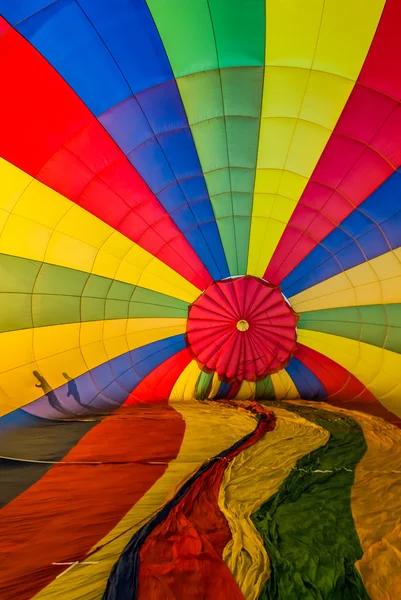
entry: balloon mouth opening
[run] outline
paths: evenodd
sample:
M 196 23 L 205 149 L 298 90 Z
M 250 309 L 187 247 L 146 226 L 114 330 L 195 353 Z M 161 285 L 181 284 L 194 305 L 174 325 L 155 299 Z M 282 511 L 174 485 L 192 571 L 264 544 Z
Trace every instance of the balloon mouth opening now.
M 256 382 L 286 367 L 296 349 L 298 315 L 292 308 L 288 300 L 282 293 L 280 287 L 272 284 L 262 278 L 246 275 L 213 282 L 189 307 L 185 338 L 188 349 L 203 371 L 209 373 L 216 373 L 222 381 L 229 382 L 246 380 Z
M 249 323 L 245 319 L 241 319 L 237 322 L 236 326 L 237 330 L 243 332 L 247 331 L 249 328 Z

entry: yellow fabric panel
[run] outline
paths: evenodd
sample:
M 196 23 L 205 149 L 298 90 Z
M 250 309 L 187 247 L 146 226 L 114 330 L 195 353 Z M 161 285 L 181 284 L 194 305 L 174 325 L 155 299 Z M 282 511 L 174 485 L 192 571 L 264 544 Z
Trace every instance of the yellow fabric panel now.
M 382 404 L 390 411 L 401 417 L 401 354 L 358 341 L 330 334 L 299 329 L 298 334 L 298 339 L 300 343 L 310 347 L 334 360 L 350 372 L 365 385 Z
M 185 421 L 186 427 L 184 439 L 178 457 L 170 463 L 166 472 L 155 484 L 125 516 L 112 531 L 94 546 L 101 548 L 87 559 L 97 563 L 92 565 L 78 566 L 54 581 L 35 596 L 33 600 L 80 600 L 84 597 L 93 600 L 100 600 L 105 589 L 110 570 L 133 535 L 172 495 L 172 491 L 207 459 L 216 455 L 232 445 L 237 441 L 254 430 L 257 422 L 244 411 L 232 409 L 216 403 L 190 401 L 171 403 L 177 411 L 181 413 Z
M 241 384 L 240 388 L 236 396 L 235 397 L 236 400 L 253 400 L 255 396 L 256 385 L 254 382 L 246 381 L 244 380 Z
M 266 1 L 266 31 L 265 70 L 254 200 L 247 272 L 253 275 L 262 276 L 297 203 L 326 145 L 352 90 L 370 46 L 385 3 L 384 0 L 356 0 L 351 3 L 347 0 L 295 0 L 288 2 Z M 275 194 L 274 205 L 276 210 L 272 211 L 270 198 L 263 212 L 263 201 L 266 194 Z M 283 198 L 294 200 L 289 211 L 290 202 L 283 202 Z
M 330 278 L 299 293 L 289 299 L 293 307 L 297 312 L 301 312 L 338 307 L 396 303 L 401 302 L 401 247 L 361 264 Z
M 0 252 L 46 262 L 93 273 L 144 287 L 191 302 L 199 295 L 199 290 L 172 269 L 148 252 L 90 213 L 45 185 L 34 179 L 7 161 L 0 159 L 0 178 L 2 182 L 2 194 L 0 198 L 0 209 L 3 216 L 0 220 Z
M 209 394 L 208 398 L 212 399 L 218 394 L 221 384 L 221 382 L 217 373 L 214 373 L 213 375 L 211 388 Z
M 0 333 L 0 386 L 8 399 L 0 404 L 0 415 L 6 414 L 42 396 L 44 391 L 34 385 L 38 383 L 32 372 L 38 370 L 53 389 L 65 383 L 62 373 L 66 372 L 74 378 L 99 365 L 128 351 L 155 341 L 186 332 L 186 318 L 133 318 L 83 323 L 75 323 Z
M 286 370 L 282 370 L 277 373 L 273 374 L 271 377 L 272 382 L 275 393 L 276 400 L 291 399 L 295 399 L 299 398 L 299 394 L 295 385 L 291 378 Z
M 368 448 L 366 453 L 357 466 L 351 498 L 354 521 L 365 556 L 355 564 L 361 574 L 362 580 L 371 600 L 390 600 L 399 597 L 401 588 L 401 525 L 399 517 L 401 513 L 401 430 L 384 421 L 353 413 L 353 417 L 362 427 Z
M 277 418 L 275 429 L 267 434 L 254 445 L 242 452 L 227 466 L 219 495 L 219 505 L 227 520 L 232 534 L 232 539 L 224 549 L 223 558 L 229 567 L 247 600 L 257 600 L 265 583 L 269 576 L 269 559 L 262 541 L 251 520 L 251 515 L 280 488 L 281 484 L 300 458 L 325 444 L 329 438 L 328 432 L 297 415 L 272 405 L 271 407 Z
M 198 365 L 197 361 L 193 359 L 183 371 L 177 380 L 170 394 L 170 401 L 185 401 L 194 399 L 197 380 L 202 372 Z

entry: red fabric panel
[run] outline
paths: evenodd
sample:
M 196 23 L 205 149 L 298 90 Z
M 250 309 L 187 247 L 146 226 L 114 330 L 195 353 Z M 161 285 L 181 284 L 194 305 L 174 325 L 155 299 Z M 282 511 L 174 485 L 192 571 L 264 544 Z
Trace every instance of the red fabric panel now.
M 401 38 L 399 30 L 401 19 L 401 2 L 397 0 L 388 0 L 386 4 L 377 30 L 360 75 L 341 116 L 327 145 L 296 208 L 265 272 L 265 278 L 277 285 L 340 223 L 401 165 L 401 78 L 396 76 L 401 62 Z
M 89 432 L 65 457 L 62 464 L 56 465 L 40 480 L 0 511 L 0 569 L 1 573 L 0 594 L 1 600 L 27 600 L 51 582 L 67 566 L 53 566 L 52 562 L 82 561 L 93 545 L 112 529 L 128 511 L 165 472 L 169 461 L 176 457 L 182 442 L 185 424 L 181 417 L 175 410 L 164 403 L 150 407 L 142 404 L 128 408 L 122 407 Z M 101 462 L 97 465 L 66 464 L 70 462 L 92 462 Z
M 191 361 L 192 357 L 187 348 L 185 348 L 165 361 L 161 364 L 145 377 L 131 393 L 124 405 L 134 404 L 140 402 L 152 403 L 162 400 L 168 400 L 175 383 L 182 372 L 188 365 Z
M 192 353 L 202 367 L 217 372 L 219 376 L 229 381 L 255 380 L 264 378 L 267 374 L 274 373 L 288 363 L 295 348 L 296 328 L 298 317 L 284 299 L 279 289 L 251 276 L 246 276 L 214 283 L 191 305 L 188 315 L 186 338 Z
M 140 552 L 140 564 L 137 600 L 147 600 L 159 598 L 165 600 L 185 600 L 201 598 L 205 600 L 244 600 L 244 597 L 228 567 L 221 558 L 224 548 L 232 537 L 227 522 L 218 505 L 218 495 L 227 463 L 242 451 L 256 442 L 275 426 L 274 415 L 259 407 L 257 412 L 264 412 L 268 418 L 260 421 L 254 433 L 248 441 L 232 452 L 224 459 L 218 461 L 197 479 L 187 494 L 171 511 L 167 518 L 158 526 L 146 540 Z
M 57 72 L 27 41 L 11 28 L 0 39 L 0 78 L 7 93 L 0 94 L 0 155 L 34 177 L 75 202 L 125 235 L 162 260 L 200 289 L 204 289 L 211 281 L 211 277 L 197 255 L 138 173 L 99 122 Z
M 378 417 L 390 422 L 401 428 L 400 418 L 395 415 L 386 409 L 374 396 L 357 378 L 337 363 L 326 356 L 302 344 L 299 344 L 294 356 L 309 368 L 318 378 L 326 389 L 328 396 L 326 402 L 330 404 L 352 410 L 353 409 Z

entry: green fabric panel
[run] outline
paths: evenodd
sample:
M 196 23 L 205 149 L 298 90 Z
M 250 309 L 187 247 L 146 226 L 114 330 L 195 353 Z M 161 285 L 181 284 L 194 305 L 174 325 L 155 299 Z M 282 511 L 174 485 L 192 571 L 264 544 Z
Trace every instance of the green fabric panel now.
M 249 242 L 250 233 L 251 217 L 234 216 L 235 240 L 237 252 L 237 272 L 231 274 L 240 275 L 246 274 Z
M 225 191 L 230 189 L 230 170 L 227 168 L 223 168 L 218 170 L 212 171 L 204 174 L 205 179 L 209 192 L 211 200 L 214 196 L 228 192 Z
M 230 273 L 232 275 L 238 274 L 237 250 L 235 240 L 235 233 L 234 220 L 232 216 L 221 218 L 216 220 L 227 261 Z
M 35 261 L 3 254 L 0 254 L 0 292 L 29 293 L 31 292 L 38 273 L 41 266 L 40 262 Z
M 85 297 L 102 298 L 106 298 L 111 285 L 112 285 L 112 280 L 110 279 L 91 274 L 87 281 L 82 295 Z
M 229 164 L 235 167 L 243 167 L 251 169 L 256 169 L 256 161 L 258 146 L 259 124 L 259 119 L 245 117 L 226 117 L 227 136 L 229 157 Z M 247 191 L 253 193 L 253 184 L 251 189 Z
M 252 212 L 252 207 L 253 195 L 250 193 L 243 193 L 233 192 L 232 197 L 233 209 L 233 213 L 235 216 L 250 217 Z
M 208 0 L 212 17 L 218 51 L 219 63 L 220 68 L 249 65 L 264 65 L 265 41 L 265 0 L 229 0 Z
M 401 353 L 401 329 L 397 327 L 395 328 L 389 328 L 387 331 L 387 337 L 384 344 L 384 348 L 390 350 L 394 352 Z
M 124 319 L 128 318 L 129 307 L 129 303 L 127 301 L 110 299 L 106 299 L 105 306 L 105 320 L 114 319 Z
M 176 78 L 190 73 L 212 69 L 248 65 L 264 65 L 265 23 L 264 0 L 249 0 L 245 3 L 241 0 L 192 0 L 184 2 L 180 0 L 146 0 L 166 50 Z
M 389 304 L 384 307 L 383 307 L 387 316 L 387 318 L 392 327 L 401 327 L 401 304 Z
M 188 314 L 188 308 L 182 308 L 166 307 L 162 305 L 141 303 L 136 302 L 129 304 L 129 318 L 160 318 L 160 316 L 167 318 L 187 318 Z
M 51 294 L 71 296 L 81 296 L 85 285 L 89 277 L 88 273 L 51 264 L 43 263 L 38 275 L 33 292 L 36 294 Z
M 264 67 L 237 67 L 235 68 L 228 68 L 220 70 L 221 82 L 224 99 L 224 114 L 227 116 L 234 116 L 253 117 L 259 120 L 260 118 L 263 88 Z
M 218 68 L 218 64 L 213 29 L 210 17 L 208 3 L 204 0 L 193 0 L 186 2 L 179 0 L 146 0 L 165 48 L 176 78 L 194 72 Z
M 255 168 L 250 169 L 241 167 L 241 168 L 234 167 L 230 167 L 229 171 L 230 173 L 232 189 L 235 192 L 242 192 L 246 193 L 249 192 L 253 193 L 254 182 L 255 178 Z
M 302 313 L 298 324 L 299 328 L 314 330 L 357 340 L 393 351 L 401 352 L 401 304 L 395 304 L 391 305 L 377 305 L 319 310 Z
M 0 293 L 0 332 L 29 328 L 33 327 L 32 316 L 31 295 L 26 293 L 19 293 L 7 292 L 5 293 Z M 6 282 L 0 281 L 2 285 Z
M 133 285 L 125 283 L 118 281 L 113 281 L 111 285 L 107 294 L 107 298 L 109 299 L 122 300 L 129 301 L 133 295 L 134 287 Z
M 81 297 L 81 321 L 88 321 L 105 320 L 105 304 L 106 302 L 104 298 L 91 298 Z
M 192 126 L 192 130 L 194 141 L 196 146 L 203 171 L 206 175 L 209 171 L 214 171 L 228 167 L 228 156 L 225 121 L 223 117 L 207 120 Z M 229 179 L 228 181 L 228 187 L 223 188 L 222 191 L 229 191 Z M 224 179 L 227 183 L 227 178 Z
M 195 395 L 196 399 L 200 400 L 204 400 L 208 398 L 211 389 L 212 383 L 213 375 L 202 371 L 197 381 L 195 391 Z
M 156 314 L 148 314 L 148 311 L 155 309 L 157 312 L 157 316 L 176 317 L 186 318 L 188 315 L 189 304 L 182 300 L 171 297 L 155 291 L 146 289 L 147 288 L 136 287 L 132 296 L 130 303 L 130 311 L 137 307 L 141 306 L 142 308 L 135 309 L 137 314 L 134 315 L 143 317 L 150 316 L 156 316 Z
M 226 217 L 232 217 L 233 213 L 233 199 L 231 193 L 224 193 L 212 197 L 211 200 L 215 216 L 217 220 Z
M 274 387 L 270 376 L 268 376 L 264 379 L 256 382 L 255 397 L 257 399 L 270 399 L 275 400 L 275 396 Z
M 16 257 L 0 254 L 0 332 L 43 326 L 48 326 L 75 322 L 134 317 L 141 318 L 145 317 L 186 318 L 188 313 L 188 303 L 157 292 L 122 282 L 63 267 Z
M 215 118 L 224 116 L 220 74 L 219 70 L 213 70 L 196 73 L 177 79 L 177 83 L 182 100 L 185 107 L 188 120 L 191 127 L 195 124 Z
M 327 444 L 300 459 L 280 488 L 251 518 L 262 538 L 271 563 L 271 574 L 260 595 L 260 600 L 275 598 L 284 600 L 368 600 L 369 598 L 355 565 L 363 554 L 355 527 L 351 509 L 351 493 L 356 466 L 366 451 L 366 443 L 360 426 L 351 418 L 342 414 L 306 407 L 298 407 L 280 403 L 284 409 L 294 412 L 328 430 L 331 435 Z
M 54 325 L 72 323 L 81 321 L 80 301 L 80 297 L 74 296 L 66 296 L 47 294 L 34 294 L 32 297 L 32 318 L 34 327 L 50 326 Z

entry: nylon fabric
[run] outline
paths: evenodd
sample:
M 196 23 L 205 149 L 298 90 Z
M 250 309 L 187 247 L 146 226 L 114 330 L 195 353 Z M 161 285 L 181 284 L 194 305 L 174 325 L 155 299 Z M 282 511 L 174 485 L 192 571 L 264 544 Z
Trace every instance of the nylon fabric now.
M 326 429 L 330 436 L 327 443 L 297 461 L 296 466 L 282 484 L 279 490 L 252 515 L 252 521 L 262 537 L 271 562 L 271 574 L 259 598 L 264 599 L 274 597 L 298 600 L 309 598 L 328 598 L 368 600 L 369 596 L 354 565 L 363 555 L 353 519 L 350 499 L 356 466 L 366 451 L 366 444 L 362 430 L 351 416 L 308 407 L 293 406 L 286 408 L 299 414 Z
M 219 505 L 228 522 L 231 532 L 232 538 L 224 548 L 223 558 L 233 574 L 246 600 L 258 600 L 264 585 L 270 574 L 269 557 L 265 549 L 261 538 L 251 520 L 251 516 L 263 503 L 277 492 L 300 458 L 328 442 L 329 435 L 326 430 L 303 418 L 275 405 L 270 405 L 277 419 L 276 428 L 250 448 L 242 452 L 227 466 L 219 494 Z

